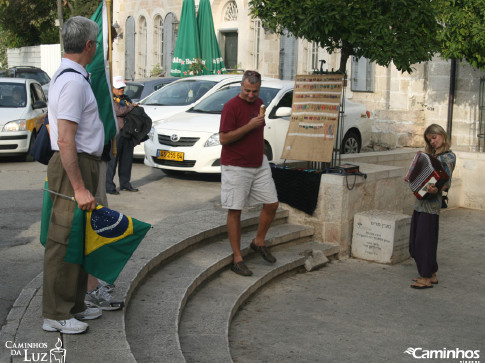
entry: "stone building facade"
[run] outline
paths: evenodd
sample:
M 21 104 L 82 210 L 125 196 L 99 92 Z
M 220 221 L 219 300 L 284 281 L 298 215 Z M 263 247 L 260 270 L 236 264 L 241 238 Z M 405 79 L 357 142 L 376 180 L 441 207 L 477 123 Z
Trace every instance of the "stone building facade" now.
M 356 60 L 350 59 L 347 68 L 348 86 L 346 90 L 347 97 L 366 105 L 375 120 L 373 132 L 373 148 L 379 150 L 410 146 L 415 147 L 423 146 L 423 131 L 430 123 L 437 123 L 446 128 L 448 115 L 451 62 L 435 57 L 432 61 L 415 65 L 413 74 L 401 73 L 393 67 L 382 67 L 368 62 L 364 59 Z M 250 18 L 248 0 L 211 0 L 215 30 L 226 67 L 233 70 L 256 69 L 265 76 L 292 80 L 296 74 L 309 74 L 320 67 L 320 60 L 325 60 L 325 70 L 338 69 L 339 53 L 327 54 L 314 43 L 288 36 L 280 36 L 264 30 L 259 20 Z M 122 74 L 128 79 L 148 77 L 155 68 L 162 68 L 168 76 L 178 30 L 183 0 L 113 0 L 113 23 L 119 26 L 118 31 L 123 36 L 115 41 L 113 56 L 113 74 Z M 485 77 L 485 72 L 475 70 L 467 64 L 458 62 L 456 69 L 455 101 L 453 106 L 452 139 L 455 150 L 474 151 L 478 149 L 479 109 L 479 79 Z

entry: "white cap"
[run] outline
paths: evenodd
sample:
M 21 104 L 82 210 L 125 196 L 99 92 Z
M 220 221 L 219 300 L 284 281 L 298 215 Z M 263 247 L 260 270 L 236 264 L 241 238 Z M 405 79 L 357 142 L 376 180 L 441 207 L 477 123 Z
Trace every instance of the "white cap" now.
M 124 81 L 123 76 L 114 76 L 113 79 L 113 87 L 116 89 L 118 89 L 126 87 L 126 85 Z

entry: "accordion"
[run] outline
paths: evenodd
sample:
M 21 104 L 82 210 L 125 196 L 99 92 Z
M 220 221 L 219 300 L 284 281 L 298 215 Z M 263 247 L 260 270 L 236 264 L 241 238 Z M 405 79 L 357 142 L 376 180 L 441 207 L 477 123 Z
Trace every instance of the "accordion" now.
M 445 183 L 449 180 L 449 176 L 444 169 L 440 161 L 436 158 L 423 152 L 419 151 L 415 157 L 404 180 L 409 183 L 410 188 L 415 195 L 420 200 L 425 199 L 430 195 L 427 192 L 427 186 L 430 184 L 435 184 L 438 189 L 441 189 Z

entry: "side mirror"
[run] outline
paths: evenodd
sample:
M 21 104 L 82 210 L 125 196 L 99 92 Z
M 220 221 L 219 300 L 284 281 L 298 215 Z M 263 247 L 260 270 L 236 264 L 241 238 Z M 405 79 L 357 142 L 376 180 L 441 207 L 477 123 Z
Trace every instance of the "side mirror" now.
M 47 108 L 47 106 L 46 102 L 39 100 L 37 100 L 33 105 L 33 109 L 36 109 Z
M 291 115 L 291 107 L 279 107 L 276 111 L 275 115 L 278 117 L 290 117 Z

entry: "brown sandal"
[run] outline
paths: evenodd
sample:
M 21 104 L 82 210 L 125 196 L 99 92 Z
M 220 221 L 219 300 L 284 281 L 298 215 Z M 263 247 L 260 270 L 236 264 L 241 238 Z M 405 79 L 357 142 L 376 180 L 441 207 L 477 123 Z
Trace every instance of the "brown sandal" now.
M 432 277 L 430 282 L 432 282 L 430 283 L 434 285 L 439 283 L 438 279 L 436 277 Z M 423 279 L 421 278 L 423 277 L 416 277 L 418 278 L 413 278 L 412 281 L 417 282 Z
M 417 282 L 409 286 L 412 288 L 418 289 L 422 289 L 433 288 L 433 285 L 431 284 L 428 285 L 420 282 Z

